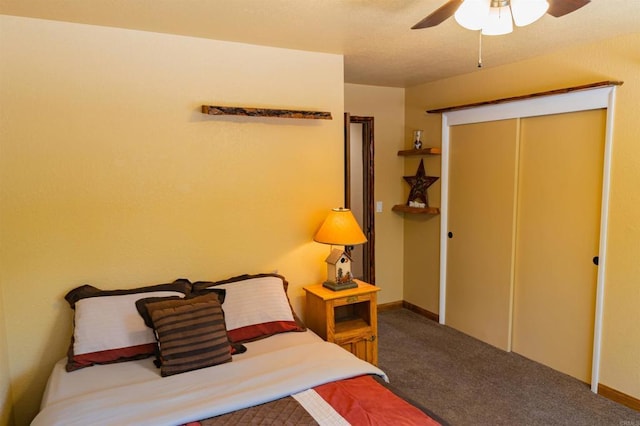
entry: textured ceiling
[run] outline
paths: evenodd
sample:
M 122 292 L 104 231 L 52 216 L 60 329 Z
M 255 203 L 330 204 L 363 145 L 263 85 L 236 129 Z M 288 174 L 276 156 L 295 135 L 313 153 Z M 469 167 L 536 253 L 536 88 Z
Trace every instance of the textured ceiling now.
M 437 27 L 411 31 L 411 26 L 443 4 L 446 0 L 0 0 L 0 13 L 4 14 L 142 30 L 313 51 L 343 54 L 345 58 L 345 81 L 352 83 L 404 87 L 475 71 L 478 57 L 478 33 L 464 29 L 451 18 Z M 590 4 L 571 14 L 558 18 L 547 15 L 528 27 L 517 28 L 509 35 L 483 38 L 483 62 L 485 68 L 520 60 L 556 49 L 640 31 L 640 0 L 593 0 Z

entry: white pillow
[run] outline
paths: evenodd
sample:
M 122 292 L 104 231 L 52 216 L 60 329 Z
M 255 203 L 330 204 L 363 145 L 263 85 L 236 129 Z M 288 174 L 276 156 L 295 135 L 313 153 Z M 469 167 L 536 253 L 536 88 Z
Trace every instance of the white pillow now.
M 257 324 L 275 321 L 294 321 L 287 297 L 283 289 L 282 281 L 274 277 L 261 277 L 238 282 L 218 285 L 214 287 L 227 290 L 223 306 L 226 324 L 228 331 Z
M 135 305 L 136 300 L 143 298 L 152 297 L 185 296 L 181 292 L 170 291 L 151 292 L 111 296 L 93 297 L 80 300 L 75 305 L 75 322 L 73 350 L 75 355 L 79 355 L 147 344 L 156 342 L 153 330 L 145 325 L 143 318 L 139 314 Z
M 147 357 L 155 354 L 157 345 L 152 329 L 146 326 L 136 307 L 136 300 L 152 297 L 185 297 L 191 291 L 191 283 L 185 279 L 180 279 L 171 283 L 121 290 L 102 290 L 90 285 L 83 285 L 68 292 L 65 299 L 74 311 L 74 330 L 68 354 L 67 372 L 93 365 L 125 361 Z
M 193 291 L 196 293 L 201 290 L 214 288 L 219 289 L 225 289 L 226 295 L 222 305 L 229 339 L 233 343 L 241 343 L 260 339 L 279 333 L 293 331 L 305 331 L 305 327 L 292 310 L 286 291 L 289 283 L 282 276 L 275 274 L 258 274 L 256 275 L 244 275 L 217 282 L 197 282 L 193 284 Z

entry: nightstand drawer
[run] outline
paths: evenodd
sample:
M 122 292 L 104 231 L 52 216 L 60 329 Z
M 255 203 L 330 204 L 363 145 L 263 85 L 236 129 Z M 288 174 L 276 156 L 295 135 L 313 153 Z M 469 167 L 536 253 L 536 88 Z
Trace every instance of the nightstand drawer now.
M 353 304 L 363 302 L 370 302 L 372 298 L 372 294 L 366 294 L 362 295 L 352 295 L 336 299 L 333 302 L 334 307 Z

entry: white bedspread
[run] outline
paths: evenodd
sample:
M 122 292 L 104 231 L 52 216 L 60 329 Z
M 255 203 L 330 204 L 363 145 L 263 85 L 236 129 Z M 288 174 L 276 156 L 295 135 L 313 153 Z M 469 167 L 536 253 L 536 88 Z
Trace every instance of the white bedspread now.
M 32 423 L 33 426 L 60 425 L 174 425 L 206 418 L 270 401 L 299 392 L 324 383 L 365 374 L 376 374 L 386 378 L 383 372 L 375 366 L 361 360 L 334 344 L 321 341 L 281 349 L 242 360 L 164 378 L 100 390 L 57 401 L 45 406 Z

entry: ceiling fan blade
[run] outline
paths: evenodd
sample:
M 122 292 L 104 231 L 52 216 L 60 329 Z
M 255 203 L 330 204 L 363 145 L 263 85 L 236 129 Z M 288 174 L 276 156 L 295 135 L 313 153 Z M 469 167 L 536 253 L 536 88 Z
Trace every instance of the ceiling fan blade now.
M 453 15 L 460 5 L 462 4 L 463 0 L 448 0 L 445 4 L 417 23 L 410 29 L 419 29 L 431 27 L 435 26 L 439 24 Z
M 584 6 L 590 2 L 590 0 L 549 0 L 549 8 L 547 13 L 555 17 L 560 17 L 570 13 Z

